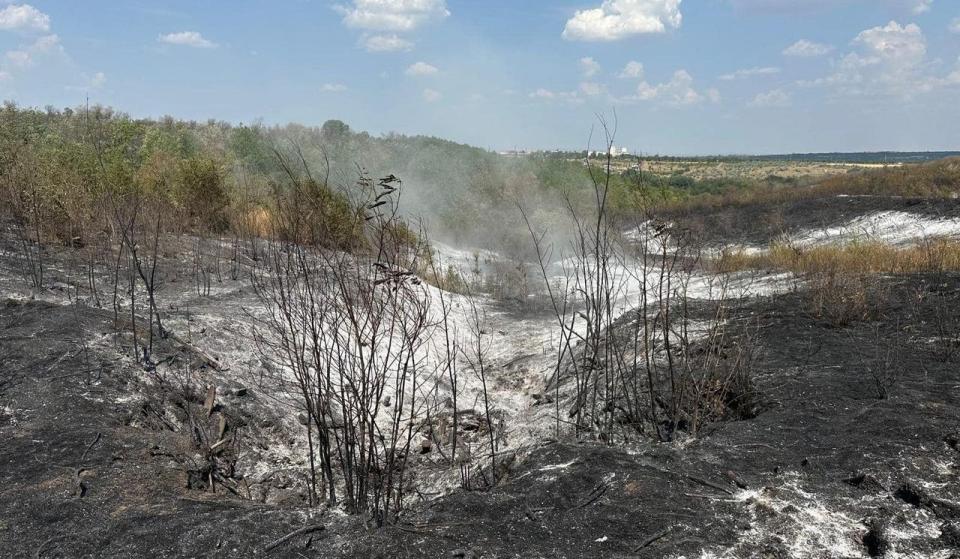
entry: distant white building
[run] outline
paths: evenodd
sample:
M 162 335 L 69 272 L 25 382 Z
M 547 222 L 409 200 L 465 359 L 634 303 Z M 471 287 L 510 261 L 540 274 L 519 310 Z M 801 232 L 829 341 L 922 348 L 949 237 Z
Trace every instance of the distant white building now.
M 522 157 L 530 154 L 525 150 L 513 149 L 515 150 L 511 150 L 501 151 L 497 153 L 500 155 L 506 157 Z

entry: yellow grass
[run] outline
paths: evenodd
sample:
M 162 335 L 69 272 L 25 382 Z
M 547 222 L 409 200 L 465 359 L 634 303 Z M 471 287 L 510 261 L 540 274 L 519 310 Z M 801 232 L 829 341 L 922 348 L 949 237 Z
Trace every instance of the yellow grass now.
M 960 242 L 946 239 L 930 239 L 916 245 L 900 247 L 876 241 L 857 242 L 843 245 L 828 245 L 809 247 L 798 247 L 783 243 L 774 243 L 767 251 L 750 254 L 735 250 L 725 251 L 715 262 L 715 268 L 722 273 L 752 269 L 770 269 L 788 271 L 798 274 L 835 272 L 856 274 L 873 273 L 917 273 L 947 271 L 960 271 Z

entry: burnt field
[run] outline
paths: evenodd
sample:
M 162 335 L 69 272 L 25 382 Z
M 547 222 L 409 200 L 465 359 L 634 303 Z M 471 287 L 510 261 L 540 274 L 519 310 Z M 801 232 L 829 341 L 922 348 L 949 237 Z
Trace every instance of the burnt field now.
M 246 556 L 362 557 L 953 557 L 960 547 L 960 394 L 954 338 L 945 337 L 944 310 L 960 306 L 960 278 L 950 273 L 880 278 L 883 296 L 875 300 L 870 316 L 841 325 L 811 312 L 811 289 L 800 282 L 793 289 L 751 297 L 728 320 L 749 325 L 757 332 L 750 415 L 711 422 L 695 437 L 675 437 L 667 443 L 641 439 L 615 445 L 542 435 L 506 447 L 499 459 L 496 485 L 436 490 L 425 480 L 448 467 L 435 453 L 422 455 L 409 469 L 423 479 L 396 520 L 380 527 L 331 506 L 308 506 L 307 470 L 296 410 L 277 402 L 275 393 L 255 383 L 256 362 L 245 363 L 224 346 L 245 343 L 232 337 L 243 315 L 234 309 L 252 304 L 242 278 L 194 309 L 189 328 L 157 340 L 150 367 L 131 359 L 132 333 L 116 328 L 114 313 L 46 292 L 38 299 L 6 297 L 0 310 L 0 437 L 0 504 L 4 555 L 15 557 Z M 523 383 L 508 375 L 538 375 L 518 364 L 531 359 L 520 346 L 494 363 L 500 390 L 521 400 L 515 424 L 549 411 L 549 386 Z M 720 301 L 690 301 L 689 319 L 710 319 Z M 513 310 L 498 325 L 501 344 L 511 344 Z M 737 344 L 732 340 L 703 350 L 722 355 Z M 613 328 L 630 329 L 632 319 L 622 319 Z M 184 305 L 166 318 L 173 325 Z M 63 252 L 50 255 L 54 270 Z M 9 251 L 5 268 L 15 267 Z
M 803 559 L 960 559 L 960 135 L 960 57 L 958 0 L 598 0 L 474 2 L 459 0 L 303 0 L 284 2 L 98 2 L 0 0 L 0 359 L 0 559 L 102 558 Z
M 714 208 L 706 208 L 694 206 L 664 212 L 663 218 L 676 220 L 712 244 L 718 245 L 743 243 L 754 244 L 767 244 L 786 234 L 827 228 L 861 216 L 883 212 L 906 212 L 920 219 L 954 219 L 960 216 L 960 203 L 954 199 L 938 199 L 906 196 L 842 195 L 812 197 L 793 200 L 746 200 L 742 203 L 722 205 Z

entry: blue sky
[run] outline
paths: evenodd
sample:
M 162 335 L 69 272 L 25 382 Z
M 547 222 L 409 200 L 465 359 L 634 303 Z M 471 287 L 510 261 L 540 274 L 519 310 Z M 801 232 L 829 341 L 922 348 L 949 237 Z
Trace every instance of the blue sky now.
M 179 118 L 316 125 L 335 117 L 359 130 L 430 134 L 489 148 L 584 148 L 598 113 L 619 119 L 617 143 L 635 152 L 668 154 L 827 151 L 960 149 L 960 2 L 949 0 L 295 0 L 256 1 L 32 0 L 28 3 L 0 0 L 0 97 L 31 106 L 79 106 L 86 97 L 137 116 L 173 115 Z

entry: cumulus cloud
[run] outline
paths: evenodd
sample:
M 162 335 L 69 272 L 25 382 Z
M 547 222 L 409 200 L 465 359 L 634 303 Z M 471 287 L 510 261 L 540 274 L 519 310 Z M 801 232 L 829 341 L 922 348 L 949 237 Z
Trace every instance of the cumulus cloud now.
M 409 66 L 405 71 L 406 75 L 411 76 L 428 76 L 436 74 L 439 72 L 438 68 L 425 62 L 420 61 Z
M 343 84 L 339 83 L 326 83 L 321 86 L 320 91 L 330 93 L 342 92 L 347 91 L 348 87 Z
M 86 74 L 81 74 L 81 78 L 84 84 L 77 86 L 67 86 L 66 90 L 75 92 L 86 93 L 102 89 L 107 84 L 107 78 L 104 72 L 97 72 L 91 76 Z
M 920 27 L 915 24 L 909 24 L 903 27 L 894 20 L 885 26 L 872 28 L 861 32 L 852 43 L 864 46 L 867 50 L 869 55 L 896 65 L 915 64 L 921 62 L 926 53 L 926 41 Z
M 158 40 L 163 43 L 181 46 L 186 46 L 196 48 L 216 48 L 217 44 L 203 37 L 201 33 L 194 31 L 183 31 L 159 35 Z
M 9 51 L 5 54 L 5 58 L 8 63 L 13 66 L 23 68 L 32 65 L 32 57 L 27 51 L 19 50 L 15 50 L 13 51 Z
M 58 35 L 51 32 L 51 20 L 48 15 L 28 4 L 16 4 L 8 0 L 0 0 L 0 31 L 13 31 L 25 36 L 24 41 L 15 48 L 7 51 L 0 55 L 0 81 L 12 81 L 22 74 L 29 74 L 31 68 L 59 58 L 69 65 L 70 71 L 63 73 L 63 65 L 56 69 L 61 72 L 56 78 L 83 84 L 79 86 L 62 86 L 69 90 L 81 90 L 88 91 L 101 88 L 106 84 L 107 78 L 103 72 L 97 72 L 91 75 L 79 71 L 67 55 Z M 54 87 L 55 83 L 50 82 L 50 86 Z
M 544 88 L 539 88 L 528 95 L 531 99 L 543 101 L 557 101 L 577 105 L 585 102 L 579 91 L 561 91 L 557 92 Z M 587 86 L 587 88 L 592 90 L 592 86 Z
M 738 70 L 732 73 L 726 74 L 719 77 L 720 80 L 729 81 L 763 75 L 771 75 L 780 73 L 781 69 L 776 67 L 755 67 Z
M 934 0 L 913 0 L 913 5 L 912 12 L 915 14 L 921 14 L 930 11 L 933 1 Z
M 0 9 L 0 30 L 32 31 L 47 32 L 50 30 L 50 19 L 48 15 L 28 4 L 17 5 L 12 4 Z
M 960 17 L 956 17 L 958 18 L 953 19 L 948 28 L 950 32 L 960 34 Z
M 58 35 L 52 34 L 37 38 L 32 44 L 17 50 L 8 51 L 5 55 L 6 62 L 14 67 L 25 68 L 29 67 L 33 65 L 37 56 L 53 53 L 63 52 Z
M 361 41 L 364 47 L 367 51 L 375 53 L 409 51 L 413 46 L 413 42 L 393 34 L 391 35 L 375 35 L 363 37 Z
M 107 80 L 106 76 L 104 72 L 96 72 L 90 79 L 90 86 L 95 89 L 102 88 L 106 84 Z
M 694 80 L 690 73 L 682 69 L 676 71 L 668 82 L 652 85 L 645 81 L 641 82 L 637 87 L 635 95 L 626 99 L 628 101 L 660 101 L 668 105 L 677 107 L 697 105 L 707 101 L 714 103 L 720 103 L 720 94 L 718 90 L 711 88 L 701 92 L 694 87 Z
M 799 40 L 782 51 L 782 55 L 797 57 L 814 57 L 826 55 L 833 50 L 832 46 L 802 39 Z
M 556 95 L 553 91 L 543 88 L 539 88 L 528 95 L 532 98 L 548 99 L 552 99 L 556 97 Z
M 335 7 L 344 17 L 343 21 L 348 27 L 376 31 L 389 31 L 408 32 L 414 30 L 426 22 L 443 19 L 450 15 L 445 0 L 355 0 L 348 6 L 339 5 Z
M 604 89 L 602 85 L 598 83 L 594 82 L 587 81 L 583 82 L 579 85 L 579 91 L 583 94 L 587 96 L 597 96 L 603 93 Z
M 775 89 L 773 90 L 757 94 L 753 100 L 748 103 L 749 106 L 761 108 L 776 107 L 789 107 L 792 103 L 791 95 L 783 89 Z
M 635 61 L 629 61 L 620 73 L 618 77 L 625 79 L 642 79 L 644 75 L 644 67 L 642 63 Z
M 423 90 L 422 94 L 423 100 L 429 103 L 433 103 L 438 101 L 442 99 L 442 94 L 435 90 L 428 88 Z
M 681 0 L 604 0 L 598 8 L 579 10 L 567 21 L 562 34 L 563 39 L 585 41 L 614 41 L 641 34 L 662 33 L 669 28 L 678 28 L 682 21 L 680 6 Z
M 892 96 L 908 99 L 948 85 L 956 85 L 952 74 L 945 77 L 934 74 L 935 65 L 927 61 L 927 43 L 921 28 L 915 24 L 902 25 L 892 20 L 889 24 L 865 30 L 858 34 L 851 43 L 856 49 L 845 55 L 836 63 L 833 73 L 820 79 L 798 83 L 805 86 L 820 86 L 832 88 L 837 94 L 851 96 Z
M 595 76 L 601 70 L 601 66 L 591 57 L 585 57 L 580 59 L 579 63 L 581 71 L 584 77 L 589 78 Z

